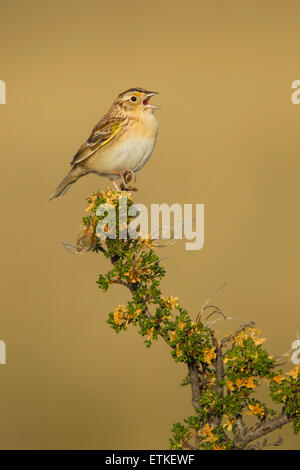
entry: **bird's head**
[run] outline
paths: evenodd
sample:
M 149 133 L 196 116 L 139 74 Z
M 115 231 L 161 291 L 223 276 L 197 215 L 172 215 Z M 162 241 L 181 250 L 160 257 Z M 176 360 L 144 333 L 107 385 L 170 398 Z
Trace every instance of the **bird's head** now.
M 118 95 L 118 96 L 114 103 L 115 106 L 119 106 L 124 111 L 129 114 L 133 115 L 137 115 L 141 113 L 148 112 L 152 112 L 157 109 L 160 109 L 160 107 L 156 105 L 150 103 L 151 97 L 159 93 L 158 92 L 148 91 L 142 88 L 132 88 L 125 91 Z

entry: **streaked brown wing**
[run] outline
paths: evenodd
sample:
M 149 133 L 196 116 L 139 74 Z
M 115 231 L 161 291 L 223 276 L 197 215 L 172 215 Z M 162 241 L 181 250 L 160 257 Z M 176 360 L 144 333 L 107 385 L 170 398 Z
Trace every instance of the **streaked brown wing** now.
M 71 162 L 71 166 L 75 166 L 75 165 L 89 157 L 98 150 L 105 145 L 111 141 L 121 130 L 123 126 L 125 119 L 116 118 L 110 115 L 105 115 L 98 123 L 93 130 L 89 138 L 80 148 L 73 158 Z

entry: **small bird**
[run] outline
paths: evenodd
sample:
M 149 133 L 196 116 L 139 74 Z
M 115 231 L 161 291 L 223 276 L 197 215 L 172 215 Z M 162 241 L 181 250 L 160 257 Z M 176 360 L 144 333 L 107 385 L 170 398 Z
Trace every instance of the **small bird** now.
M 92 173 L 108 177 L 112 182 L 116 189 L 120 190 L 115 180 L 122 178 L 122 189 L 136 190 L 128 185 L 135 181 L 135 172 L 139 171 L 146 163 L 151 155 L 155 145 L 158 131 L 158 123 L 153 112 L 160 107 L 150 103 L 150 98 L 159 93 L 139 88 L 129 89 L 118 95 L 111 107 L 94 128 L 89 138 L 80 148 L 71 161 L 71 169 L 49 198 L 50 200 L 62 195 L 82 176 Z

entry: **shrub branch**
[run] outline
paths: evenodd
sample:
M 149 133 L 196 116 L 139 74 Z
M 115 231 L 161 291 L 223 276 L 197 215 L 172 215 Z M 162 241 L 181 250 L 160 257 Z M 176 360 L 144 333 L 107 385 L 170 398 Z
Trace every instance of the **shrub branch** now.
M 129 289 L 132 298 L 124 305 L 120 305 L 110 312 L 107 322 L 116 333 L 127 330 L 131 326 L 135 327 L 144 338 L 146 347 L 150 347 L 157 338 L 162 338 L 168 346 L 175 362 L 184 362 L 187 366 L 187 375 L 181 384 L 191 386 L 192 404 L 195 413 L 184 419 L 182 423 L 175 423 L 172 430 L 173 435 L 170 441 L 170 448 L 200 450 L 260 449 L 270 445 L 278 446 L 283 442 L 281 438 L 272 443 L 266 438 L 260 442 L 259 439 L 292 421 L 295 434 L 300 431 L 300 365 L 287 372 L 277 368 L 276 360 L 261 346 L 264 341 L 252 320 L 248 322 L 228 316 L 216 305 L 209 305 L 211 300 L 223 286 L 217 289 L 203 305 L 195 319 L 181 306 L 177 297 L 163 295 L 160 289 L 160 282 L 166 273 L 155 251 L 151 236 L 140 236 L 136 239 L 119 240 L 119 218 L 116 219 L 117 234 L 116 238 L 111 237 L 110 225 L 104 217 L 98 217 L 96 212 L 99 204 L 109 204 L 115 207 L 118 214 L 120 196 L 127 196 L 128 210 L 133 203 L 130 193 L 124 191 L 118 192 L 110 190 L 96 192 L 88 199 L 90 215 L 84 217 L 82 227 L 75 247 L 65 243 L 66 248 L 77 253 L 89 252 L 100 253 L 110 260 L 113 268 L 106 274 L 100 274 L 97 284 L 105 292 L 113 283 Z M 212 326 L 216 321 L 234 320 L 241 323 L 241 327 L 222 338 L 218 337 Z M 263 380 L 268 382 L 270 402 L 280 406 L 279 413 L 256 397 L 256 391 Z M 109 237 L 103 240 L 97 236 L 96 227 L 102 227 Z M 250 428 L 247 424 L 249 414 L 257 421 Z M 209 322 L 213 315 L 217 315 L 217 319 Z M 204 322 L 203 315 L 210 311 Z M 127 215 L 127 225 L 132 221 Z

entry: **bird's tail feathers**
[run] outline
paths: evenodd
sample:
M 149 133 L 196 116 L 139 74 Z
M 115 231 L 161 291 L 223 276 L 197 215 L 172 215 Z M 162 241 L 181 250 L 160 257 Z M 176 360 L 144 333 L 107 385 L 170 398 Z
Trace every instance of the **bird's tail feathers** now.
M 50 195 L 49 200 L 51 200 L 57 197 L 61 197 L 62 196 L 70 189 L 71 185 L 77 181 L 77 179 L 81 177 L 84 173 L 78 168 L 72 168 L 65 178 L 60 183 L 52 194 Z

